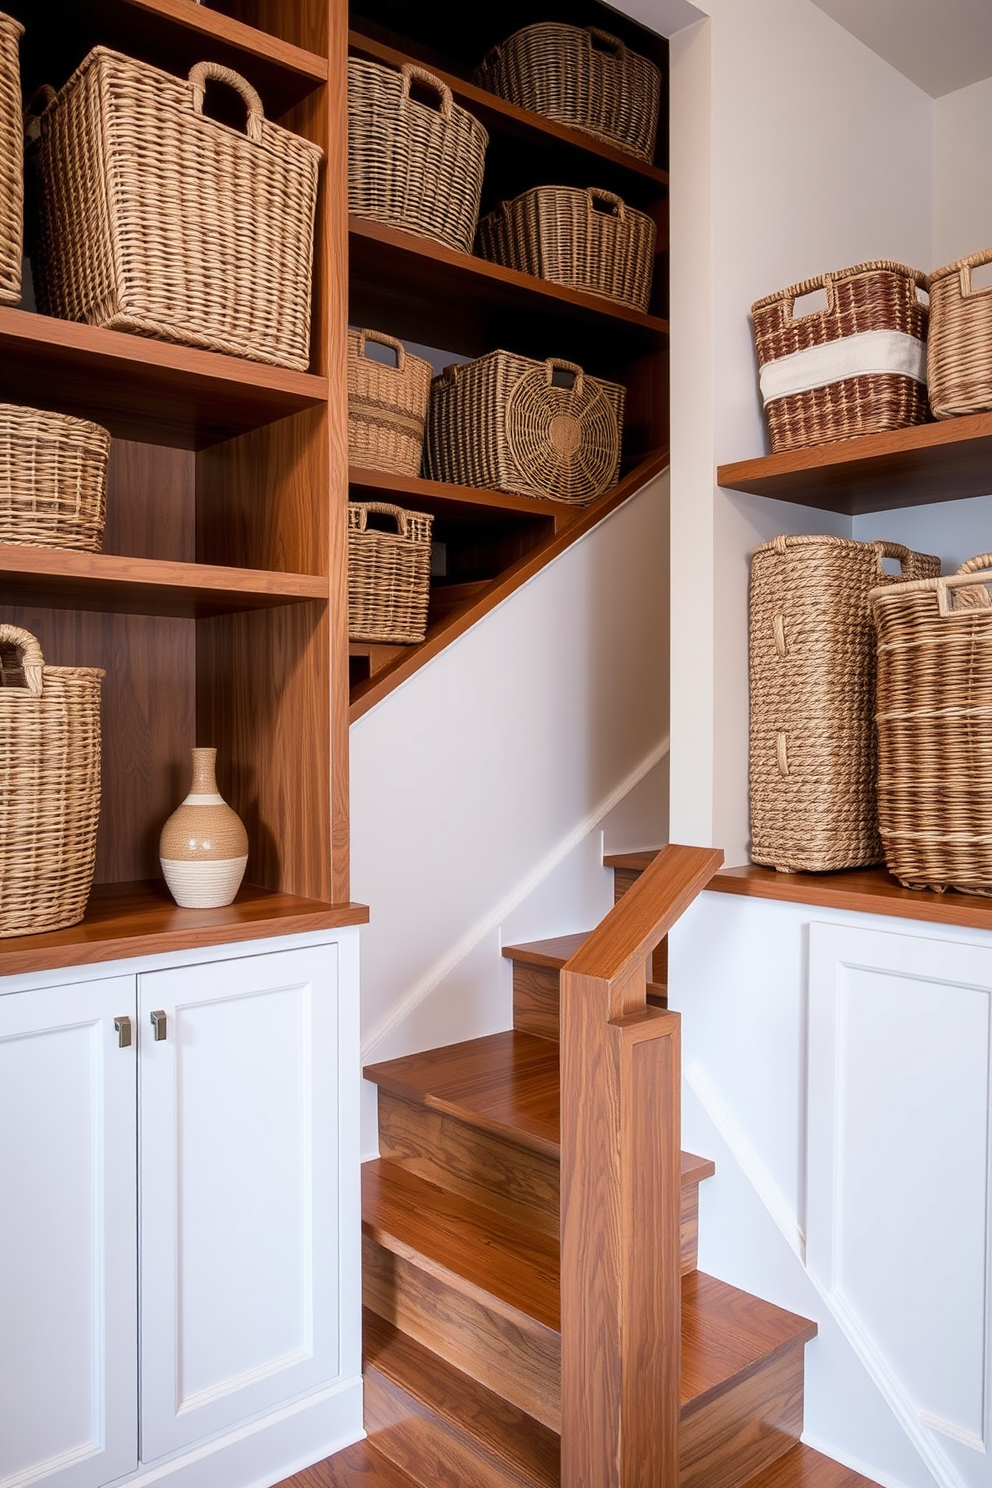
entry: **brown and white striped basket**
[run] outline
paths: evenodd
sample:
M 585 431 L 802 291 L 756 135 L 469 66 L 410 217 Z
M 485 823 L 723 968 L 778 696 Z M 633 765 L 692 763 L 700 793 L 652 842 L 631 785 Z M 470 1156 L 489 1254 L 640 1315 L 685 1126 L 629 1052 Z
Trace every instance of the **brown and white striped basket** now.
M 309 366 L 313 237 L 320 147 L 265 119 L 257 91 L 240 75 L 213 62 L 196 64 L 186 80 L 101 46 L 92 51 L 40 117 L 31 163 L 39 184 L 40 212 L 33 269 L 39 308 L 43 313 L 302 370 Z M 203 112 L 206 85 L 211 79 L 237 91 L 246 106 L 245 131 L 219 123 Z
M 992 894 L 992 553 L 970 559 L 955 575 L 872 591 L 870 596 L 877 628 L 878 662 L 877 722 L 879 749 L 878 809 L 885 862 L 905 887 Z
M 57 547 L 97 552 L 101 548 L 105 521 L 107 468 L 110 443 L 110 433 L 100 425 L 74 417 L 16 405 L 0 404 L 0 542 Z
M 25 629 L 0 624 L 0 833 L 0 937 L 40 933 L 73 925 L 83 918 L 94 872 L 101 778 L 100 722 L 101 669 L 46 666 L 38 640 Z
M 902 591 L 905 581 L 939 574 L 939 560 L 888 542 L 865 543 L 831 536 L 780 536 L 753 551 L 751 567 L 750 620 L 750 782 L 752 859 L 783 871 L 827 871 L 876 863 L 883 857 L 876 808 L 875 677 L 875 639 L 868 594 L 879 585 Z M 886 575 L 882 565 L 884 557 L 900 559 L 902 575 Z
M 349 502 L 349 639 L 355 641 L 410 645 L 425 639 L 429 598 L 432 515 L 408 511 L 392 504 L 375 502 Z M 369 526 L 370 514 L 386 518 L 392 531 Z
M 410 354 L 399 340 L 373 330 L 348 331 L 348 352 L 349 462 L 354 466 L 413 476 L 420 474 L 425 424 L 433 369 L 428 361 Z M 395 353 L 395 367 L 367 357 L 366 346 L 369 341 L 385 345 Z
M 928 310 L 917 292 L 926 288 L 927 276 L 902 264 L 873 260 L 833 274 L 822 274 L 757 301 L 752 308 L 762 396 L 773 453 L 881 432 L 924 422 L 927 416 L 926 353 Z M 795 300 L 822 288 L 827 292 L 827 308 L 796 316 Z
M 976 290 L 972 282 L 972 270 L 992 262 L 992 248 L 958 260 L 930 275 L 930 333 L 928 347 L 928 374 L 931 411 L 937 420 L 992 409 L 992 284 Z
M 544 186 L 534 188 L 500 206 L 480 220 L 477 248 L 482 257 L 532 275 L 621 302 L 646 312 L 651 291 L 656 230 L 653 218 L 626 205 L 618 195 L 597 188 L 581 189 L 565 186 Z
M 23 145 L 22 112 L 18 46 L 24 27 L 10 16 L 0 13 L 0 304 L 16 305 L 20 302 L 23 246 Z

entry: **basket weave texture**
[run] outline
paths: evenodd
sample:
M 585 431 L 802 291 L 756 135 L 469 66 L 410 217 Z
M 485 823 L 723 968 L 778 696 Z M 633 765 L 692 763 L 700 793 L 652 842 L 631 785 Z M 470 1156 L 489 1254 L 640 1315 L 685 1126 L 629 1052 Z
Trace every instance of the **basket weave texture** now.
M 650 297 L 656 230 L 654 221 L 646 214 L 630 208 L 615 194 L 595 188 L 584 190 L 560 185 L 533 188 L 488 214 L 479 223 L 478 248 L 481 257 L 538 277 L 624 303 L 646 312 Z
M 416 476 L 420 473 L 424 433 L 432 374 L 430 363 L 407 352 L 402 342 L 374 330 L 348 330 L 348 348 L 349 462 L 360 467 Z M 367 357 L 366 348 L 368 340 L 382 344 L 396 352 L 395 367 Z
M 100 683 L 104 673 L 100 669 L 46 666 L 36 637 L 14 626 L 0 625 L 0 937 L 39 933 L 73 925 L 83 918 L 93 876 L 100 800 Z
M 408 63 L 398 72 L 360 58 L 348 59 L 349 168 L 349 213 L 436 240 L 455 250 L 471 253 L 477 225 L 488 132 L 472 115 L 454 103 L 450 89 L 434 75 Z M 438 99 L 435 107 L 410 96 L 413 82 Z
M 10 404 L 0 404 L 0 542 L 100 551 L 105 523 L 106 480 L 110 435 L 102 426 L 82 419 Z
M 432 384 L 425 447 L 425 473 L 431 478 L 583 506 L 614 485 L 619 475 L 625 389 L 618 384 L 591 377 L 573 363 L 552 359 L 541 363 L 498 349 L 469 364 L 450 366 Z
M 756 302 L 751 308 L 758 361 L 762 370 L 802 353 L 868 333 L 896 333 L 921 344 L 926 342 L 928 311 L 916 292 L 928 284 L 925 274 L 889 261 L 874 261 L 806 280 Z M 773 453 L 891 430 L 927 421 L 927 394 L 920 352 L 920 377 L 878 370 L 822 382 L 764 402 Z M 795 317 L 795 299 L 823 288 L 829 300 L 826 309 Z M 794 373 L 798 382 L 804 379 L 801 362 Z
M 20 302 L 23 243 L 23 137 L 18 45 L 24 27 L 8 15 L 0 13 L 0 304 L 16 304 Z
M 992 409 L 992 285 L 978 290 L 972 288 L 972 269 L 992 262 L 992 249 L 986 249 L 936 271 L 930 277 L 930 335 L 928 345 L 928 376 L 931 412 L 940 419 Z
M 581 28 L 559 23 L 541 23 L 525 27 L 491 50 L 475 73 L 476 84 L 519 106 L 602 139 L 619 150 L 648 162 L 653 161 L 660 105 L 660 72 L 653 62 L 632 51 L 610 33 L 592 27 Z
M 408 511 L 388 503 L 349 502 L 349 638 L 354 641 L 406 644 L 417 643 L 425 639 L 429 596 L 432 515 Z M 369 514 L 378 514 L 395 520 L 396 532 L 376 530 L 368 526 Z
M 955 576 L 873 591 L 871 597 L 878 634 L 878 689 L 877 718 L 879 749 L 878 809 L 886 864 L 904 886 L 992 895 L 992 750 L 989 731 L 992 718 L 992 555 L 986 554 L 966 562 Z
M 314 219 L 320 147 L 266 120 L 258 94 L 240 75 L 213 63 L 196 64 L 187 81 L 100 46 L 92 51 L 40 118 L 40 138 L 32 155 L 40 195 L 37 252 L 33 265 L 39 308 L 43 313 L 302 370 L 308 368 Z M 234 88 L 246 102 L 246 133 L 218 122 L 202 113 L 206 83 L 211 79 Z
M 893 593 L 906 587 L 901 581 L 939 574 L 940 560 L 889 542 L 865 543 L 829 536 L 782 536 L 757 548 L 752 555 L 750 609 L 750 779 L 752 859 L 783 871 L 828 871 L 880 862 L 883 857 L 876 809 L 875 642 L 868 594 L 882 584 Z M 903 575 L 885 575 L 881 561 L 885 556 L 901 559 Z

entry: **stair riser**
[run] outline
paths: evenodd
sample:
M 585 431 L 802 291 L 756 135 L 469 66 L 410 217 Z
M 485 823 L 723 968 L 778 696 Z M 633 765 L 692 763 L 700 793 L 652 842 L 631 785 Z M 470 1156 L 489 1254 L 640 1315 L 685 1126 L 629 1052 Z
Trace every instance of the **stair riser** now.
M 560 1429 L 560 1335 L 521 1313 L 512 1319 L 470 1297 L 408 1259 L 395 1255 L 365 1235 L 363 1239 L 363 1302 L 366 1307 L 556 1432 Z
M 557 969 L 513 961 L 513 1026 L 518 1031 L 558 1043 L 560 1027 L 560 973 Z M 648 983 L 647 998 L 649 1005 L 667 1009 L 667 957 L 662 958 L 662 973 L 659 977 L 658 957 L 667 943 L 663 942 L 661 948 L 654 953 L 652 965 L 652 981 Z
M 755 1373 L 682 1419 L 680 1431 L 680 1488 L 739 1488 L 751 1477 L 795 1446 L 803 1430 L 803 1385 L 804 1347 L 800 1343 L 759 1368 Z

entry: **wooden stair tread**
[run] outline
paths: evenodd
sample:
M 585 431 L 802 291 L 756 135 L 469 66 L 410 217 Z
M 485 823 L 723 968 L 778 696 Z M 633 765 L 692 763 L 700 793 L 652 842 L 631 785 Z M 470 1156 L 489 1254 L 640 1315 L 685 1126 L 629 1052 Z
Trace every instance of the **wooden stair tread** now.
M 636 872 L 643 872 L 650 866 L 658 855 L 660 849 L 649 849 L 644 851 L 604 855 L 603 862 L 604 866 L 613 869 L 624 869 Z
M 590 932 L 582 932 L 511 946 L 504 946 L 501 954 L 506 958 L 525 964 L 560 969 L 584 943 Z
M 418 1488 L 414 1480 L 382 1454 L 368 1439 L 364 1439 L 301 1471 L 276 1488 Z
M 454 1193 L 447 1191 L 388 1161 L 375 1160 L 362 1164 L 363 1228 L 378 1244 L 422 1266 L 479 1301 L 495 1298 L 503 1311 L 524 1314 L 556 1332 L 559 1328 L 559 1248 L 556 1240 Z
M 746 1378 L 785 1350 L 806 1343 L 817 1334 L 816 1324 L 696 1270 L 682 1278 L 682 1365 L 681 1394 L 683 1415 L 692 1412 L 723 1392 L 731 1382 Z
M 799 1442 L 768 1467 L 747 1481 L 743 1488 L 878 1488 L 876 1482 Z

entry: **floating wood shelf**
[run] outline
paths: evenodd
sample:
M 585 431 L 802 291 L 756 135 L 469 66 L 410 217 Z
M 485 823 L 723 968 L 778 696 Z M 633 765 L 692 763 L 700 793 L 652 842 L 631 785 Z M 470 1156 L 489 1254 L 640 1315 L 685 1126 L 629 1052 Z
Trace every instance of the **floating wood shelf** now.
M 576 518 L 578 510 L 563 503 L 516 495 L 483 488 L 469 487 L 353 467 L 349 471 L 349 483 L 354 499 L 392 500 L 397 504 L 426 511 L 437 517 L 449 517 L 465 522 L 488 522 L 501 513 L 554 519 L 558 525 Z
M 707 890 L 756 898 L 827 907 L 848 912 L 859 912 L 992 931 L 992 899 L 977 895 L 905 889 L 883 866 L 820 874 L 798 873 L 778 873 L 773 869 L 754 865 L 720 870 L 708 884 Z
M 720 466 L 716 475 L 720 486 L 803 505 L 853 515 L 992 494 L 992 413 L 983 413 Z

